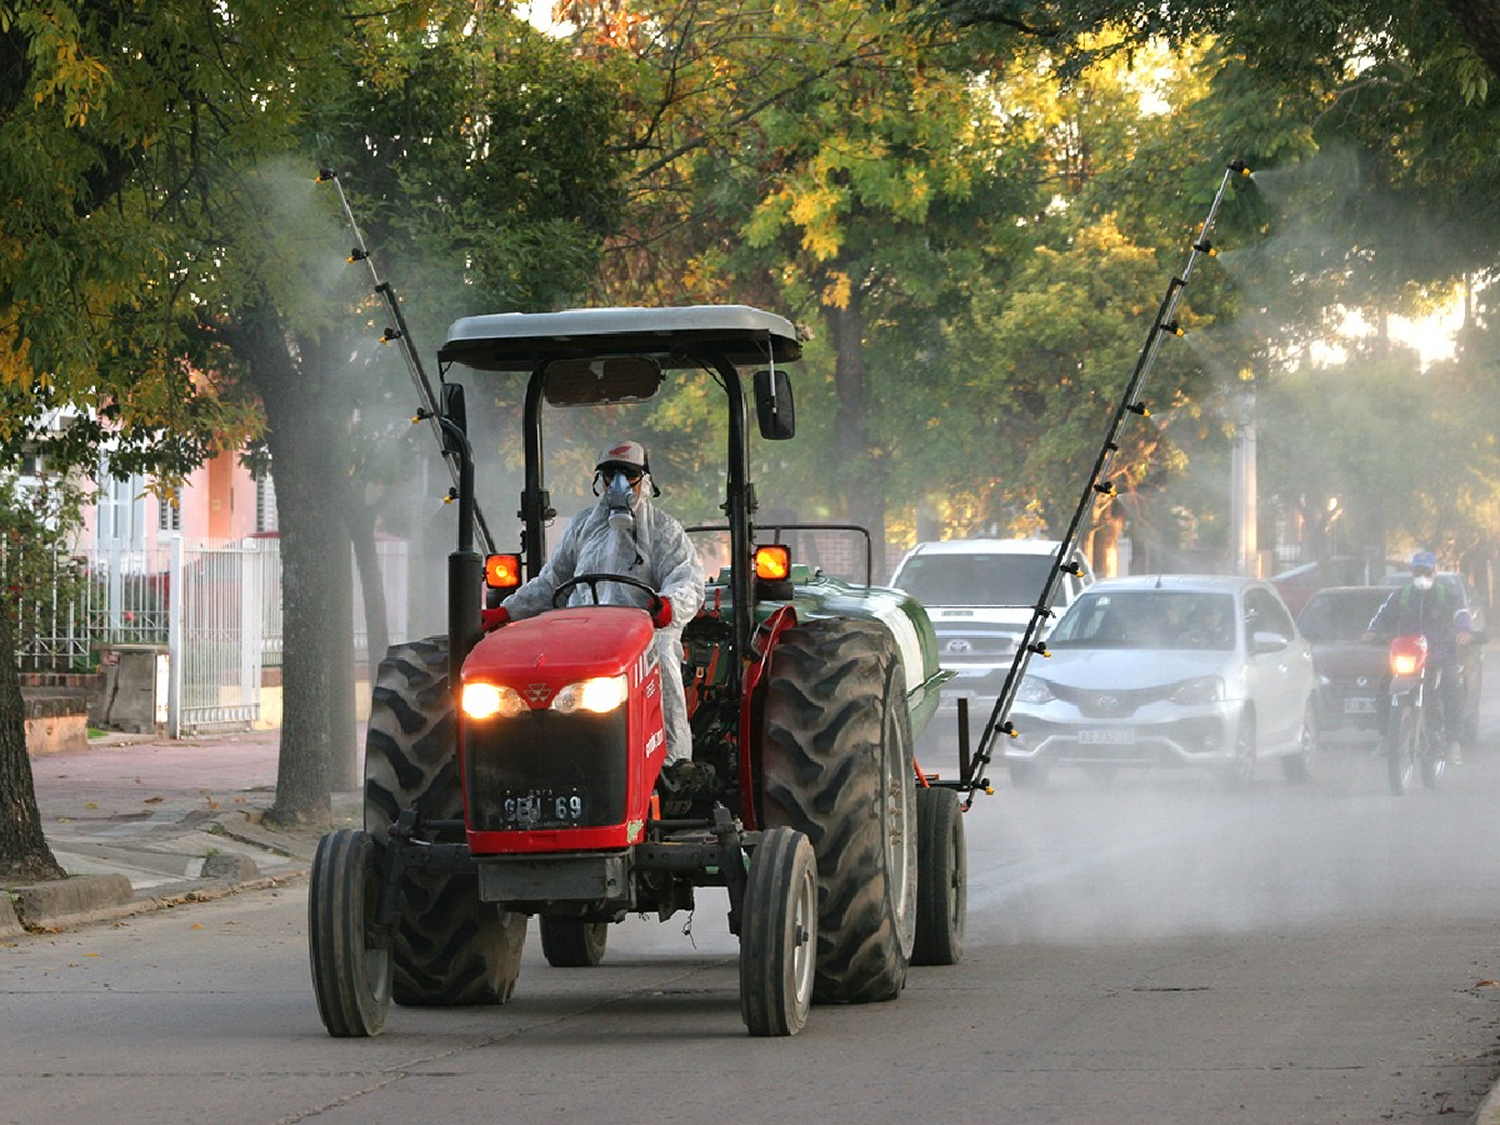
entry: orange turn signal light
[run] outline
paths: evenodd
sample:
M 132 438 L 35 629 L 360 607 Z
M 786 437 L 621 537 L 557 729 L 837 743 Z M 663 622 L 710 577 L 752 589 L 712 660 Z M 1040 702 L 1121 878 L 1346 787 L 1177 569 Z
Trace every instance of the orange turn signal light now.
M 521 583 L 521 560 L 519 554 L 493 554 L 486 557 L 485 576 L 486 585 L 491 589 L 508 590 L 517 588 Z
M 772 544 L 756 548 L 754 556 L 755 573 L 758 578 L 768 580 L 784 580 L 790 577 L 791 565 L 790 548 L 782 544 Z

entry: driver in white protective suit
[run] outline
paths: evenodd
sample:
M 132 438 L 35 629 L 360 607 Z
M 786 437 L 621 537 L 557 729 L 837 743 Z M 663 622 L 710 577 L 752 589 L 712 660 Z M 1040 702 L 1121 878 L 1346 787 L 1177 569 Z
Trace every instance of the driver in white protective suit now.
M 623 441 L 604 449 L 597 462 L 594 489 L 599 502 L 571 518 L 541 571 L 495 608 L 482 611 L 486 631 L 552 609 L 554 591 L 575 577 L 593 574 L 616 574 L 637 579 L 659 592 L 659 601 L 640 589 L 623 583 L 597 582 L 599 600 L 605 604 L 640 606 L 652 613 L 661 672 L 667 759 L 662 782 L 667 791 L 686 795 L 713 789 L 713 768 L 691 762 L 691 741 L 681 669 L 683 662 L 682 628 L 696 615 L 705 600 L 705 578 L 699 556 L 679 521 L 650 502 L 660 493 L 651 477 L 646 449 L 636 441 Z M 572 605 L 590 605 L 594 597 L 588 583 L 573 588 L 567 600 Z

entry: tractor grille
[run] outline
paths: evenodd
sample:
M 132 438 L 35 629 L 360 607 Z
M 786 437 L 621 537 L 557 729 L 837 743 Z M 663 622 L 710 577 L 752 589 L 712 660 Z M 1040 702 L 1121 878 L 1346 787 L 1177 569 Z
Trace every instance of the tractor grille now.
M 540 829 L 603 827 L 622 823 L 625 817 L 627 778 L 627 710 L 623 707 L 605 716 L 580 713 L 565 715 L 546 709 L 483 724 L 468 723 L 465 733 L 465 761 L 470 827 L 477 831 L 522 831 Z

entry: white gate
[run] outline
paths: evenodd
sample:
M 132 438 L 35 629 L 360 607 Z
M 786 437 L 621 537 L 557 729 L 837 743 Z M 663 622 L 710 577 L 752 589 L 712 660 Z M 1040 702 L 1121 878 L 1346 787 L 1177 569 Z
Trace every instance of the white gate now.
M 168 644 L 171 674 L 168 705 L 170 736 L 175 738 L 214 726 L 246 726 L 259 719 L 268 553 L 253 547 L 191 547 L 173 539 L 169 581 L 174 595 L 169 598 Z

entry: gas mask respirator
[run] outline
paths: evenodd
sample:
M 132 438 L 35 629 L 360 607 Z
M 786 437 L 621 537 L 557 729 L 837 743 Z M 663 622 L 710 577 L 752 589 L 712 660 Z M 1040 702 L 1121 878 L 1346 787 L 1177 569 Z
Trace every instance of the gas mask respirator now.
M 624 472 L 616 471 L 608 480 L 604 496 L 608 512 L 608 526 L 615 529 L 628 529 L 633 527 L 634 523 L 633 511 L 640 499 Z

